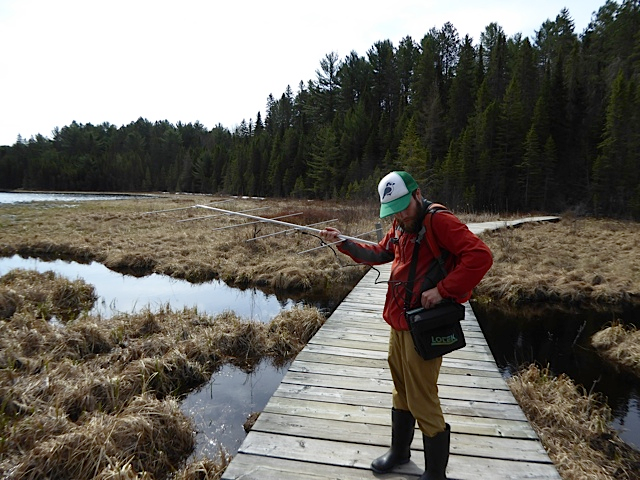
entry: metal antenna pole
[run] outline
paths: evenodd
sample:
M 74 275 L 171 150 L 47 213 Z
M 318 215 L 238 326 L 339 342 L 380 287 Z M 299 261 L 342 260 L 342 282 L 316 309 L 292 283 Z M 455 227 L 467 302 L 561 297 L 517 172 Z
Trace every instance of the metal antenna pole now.
M 300 255 L 323 248 L 340 243 L 341 242 L 331 242 L 333 243 L 326 244 L 326 243 L 317 247 L 316 247 L 306 250 L 297 253 Z M 372 231 L 366 232 L 359 235 L 365 235 L 376 232 L 376 229 Z
M 190 218 L 179 220 L 176 223 L 188 222 L 198 220 L 208 219 L 215 218 L 223 216 L 228 216 L 228 214 L 219 214 L 217 215 L 209 215 L 198 217 Z M 264 207 L 261 207 L 244 210 L 240 211 L 241 213 L 246 212 L 262 210 L 272 208 L 268 206 Z M 190 208 L 196 208 L 200 205 L 194 205 L 196 206 Z
M 184 207 L 174 208 L 162 210 L 145 212 L 141 213 L 141 215 L 144 215 L 169 212 L 190 209 L 195 207 L 194 205 L 190 205 L 192 206 Z M 210 202 L 215 204 L 224 203 L 231 201 L 231 199 L 227 199 L 223 200 Z
M 196 205 L 195 207 L 208 209 L 228 214 L 241 216 L 247 218 L 285 226 L 298 230 L 312 232 L 318 234 L 322 231 L 321 230 L 309 227 L 276 220 L 245 214 L 243 213 L 225 210 L 205 205 Z M 342 240 L 350 240 L 365 244 L 379 245 L 375 242 L 361 239 L 340 234 L 338 237 Z
M 233 228 L 263 223 L 262 221 L 251 221 L 253 222 L 249 222 L 219 227 L 213 229 L 210 231 L 215 231 Z M 274 217 L 270 220 L 285 218 L 300 215 L 303 213 L 301 212 L 298 213 L 290 214 Z
M 292 231 L 293 231 L 297 230 L 292 228 L 260 236 L 250 238 L 245 240 L 245 242 L 256 241 L 256 240 L 269 237 L 282 234 L 285 234 Z M 314 223 L 307 225 L 308 227 L 322 224 L 335 222 L 339 220 L 337 219 L 333 219 L 324 221 Z

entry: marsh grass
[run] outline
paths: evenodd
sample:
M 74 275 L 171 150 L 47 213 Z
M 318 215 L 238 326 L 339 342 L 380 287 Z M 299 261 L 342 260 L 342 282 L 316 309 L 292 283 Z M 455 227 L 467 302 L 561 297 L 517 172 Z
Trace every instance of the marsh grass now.
M 288 361 L 301 349 L 325 320 L 317 309 L 306 307 L 283 311 L 269 323 L 242 320 L 230 311 L 211 317 L 190 309 L 174 312 L 168 305 L 153 313 L 148 309 L 136 314 L 124 314 L 106 319 L 83 314 L 61 326 L 49 321 L 37 302 L 25 301 L 10 315 L 0 321 L 0 476 L 25 479 L 56 478 L 166 478 L 174 472 L 178 478 L 214 478 L 229 460 L 223 453 L 217 461 L 202 460 L 196 465 L 182 465 L 195 446 L 194 423 L 180 411 L 177 399 L 208 381 L 212 374 L 224 364 L 231 363 L 250 373 L 265 357 L 278 366 Z M 13 271 L 0 278 L 0 283 L 11 286 L 17 299 L 35 297 L 31 283 L 16 280 L 27 278 L 65 284 L 65 280 L 47 274 Z M 52 296 L 50 310 L 55 311 L 66 308 L 71 294 Z M 53 289 L 46 282 L 39 282 L 46 293 Z M 84 284 L 75 293 L 84 299 Z M 38 298 L 48 297 L 43 292 Z
M 558 223 L 542 224 L 526 224 L 518 228 L 509 228 L 483 234 L 482 238 L 492 250 L 494 257 L 494 265 L 476 289 L 477 297 L 506 306 L 515 306 L 521 311 L 526 306 L 566 309 L 584 308 L 607 309 L 640 306 L 640 223 L 582 218 L 565 218 Z
M 48 320 L 54 317 L 63 322 L 76 318 L 81 312 L 90 310 L 97 299 L 94 287 L 80 279 L 72 281 L 58 275 L 51 271 L 43 273 L 19 269 L 15 269 L 0 278 L 0 319 L 5 319 L 24 309 L 33 310 L 36 314 Z
M 249 222 L 244 219 L 194 207 L 198 203 L 235 211 L 244 211 L 257 208 L 262 210 L 247 213 L 271 218 L 296 213 L 301 214 L 282 220 L 302 226 L 335 219 L 335 222 L 314 226 L 319 229 L 326 225 L 338 226 L 346 235 L 356 235 L 374 230 L 376 221 L 376 204 L 350 204 L 288 200 L 237 199 L 218 204 L 214 202 L 230 199 L 215 197 L 189 197 L 173 195 L 164 197 L 106 202 L 84 202 L 71 209 L 50 205 L 32 206 L 8 205 L 0 206 L 3 234 L 0 243 L 0 256 L 18 255 L 45 258 L 58 258 L 83 262 L 98 261 L 114 271 L 140 276 L 157 273 L 198 283 L 218 278 L 233 286 L 255 286 L 276 291 L 325 291 L 332 288 L 345 293 L 364 272 L 364 267 L 343 267 L 329 248 L 317 249 L 302 255 L 298 253 L 319 246 L 322 242 L 316 236 L 295 231 L 251 241 L 255 237 L 282 231 L 285 227 L 269 224 L 254 224 L 219 230 L 213 229 Z M 375 233 L 364 237 L 375 241 Z M 176 208 L 184 209 L 161 212 Z
M 553 462 L 564 480 L 581 480 L 587 478 L 600 480 L 632 480 L 637 478 L 637 474 L 640 469 L 640 454 L 622 441 L 614 430 L 609 427 L 611 412 L 604 399 L 577 386 L 566 376 L 553 377 L 548 370 L 531 364 L 508 381 L 510 388 L 540 437 Z
M 591 338 L 591 344 L 601 356 L 610 362 L 629 371 L 640 378 L 640 331 L 633 325 L 626 326 L 617 322 L 612 325 L 603 329 L 595 334 Z

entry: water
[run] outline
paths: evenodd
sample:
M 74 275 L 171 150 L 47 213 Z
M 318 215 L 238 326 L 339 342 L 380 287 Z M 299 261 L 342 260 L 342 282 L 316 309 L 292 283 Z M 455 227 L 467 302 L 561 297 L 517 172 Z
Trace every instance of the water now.
M 182 403 L 182 410 L 195 420 L 198 427 L 197 442 L 192 458 L 216 458 L 221 446 L 231 455 L 235 455 L 246 435 L 243 425 L 252 413 L 261 412 L 280 383 L 289 366 L 275 368 L 267 361 L 262 361 L 252 373 L 244 373 L 234 366 L 226 365 L 213 375 L 209 383 L 197 391 L 190 394 Z
M 510 315 L 495 309 L 488 310 L 481 305 L 474 304 L 474 311 L 503 376 L 508 377 L 516 373 L 519 367 L 533 362 L 543 367 L 548 367 L 554 375 L 567 374 L 577 385 L 581 385 L 589 392 L 598 392 L 605 396 L 614 418 L 612 425 L 626 443 L 640 450 L 640 379 L 624 371 L 618 371 L 615 366 L 601 359 L 589 343 L 591 336 L 612 322 L 618 320 L 639 325 L 640 311 L 627 311 L 616 314 L 608 313 L 583 312 L 571 314 L 551 311 L 524 318 L 520 315 Z
M 282 310 L 291 308 L 297 303 L 292 300 L 279 300 L 273 295 L 268 295 L 256 289 L 243 290 L 232 288 L 217 280 L 200 284 L 194 284 L 166 276 L 155 274 L 144 277 L 135 277 L 114 272 L 99 263 L 82 264 L 60 260 L 48 262 L 33 258 L 23 258 L 15 254 L 13 257 L 0 258 L 0 276 L 15 268 L 34 270 L 41 272 L 51 270 L 71 280 L 81 279 L 94 286 L 98 299 L 91 313 L 107 318 L 121 312 L 134 313 L 148 307 L 153 311 L 169 303 L 174 311 L 187 307 L 195 307 L 201 313 L 215 315 L 226 310 L 232 310 L 239 316 L 267 322 Z
M 12 204 L 36 202 L 72 202 L 102 200 L 119 200 L 126 199 L 139 198 L 142 196 L 128 195 L 104 194 L 60 193 L 27 193 L 5 192 L 0 192 L 0 204 Z

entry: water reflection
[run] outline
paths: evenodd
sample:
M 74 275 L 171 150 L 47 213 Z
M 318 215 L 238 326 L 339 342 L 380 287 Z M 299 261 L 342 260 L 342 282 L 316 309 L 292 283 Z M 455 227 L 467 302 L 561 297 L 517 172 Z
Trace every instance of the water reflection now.
M 221 445 L 228 453 L 235 455 L 245 437 L 243 424 L 252 413 L 262 411 L 274 391 L 280 383 L 288 367 L 275 368 L 267 361 L 262 361 L 252 373 L 248 374 L 228 364 L 213 375 L 209 383 L 197 391 L 190 394 L 182 403 L 181 410 L 196 421 L 198 432 L 196 449 L 192 456 L 194 458 L 204 457 L 215 458 Z
M 163 305 L 170 304 L 173 310 L 178 310 L 187 307 L 196 307 L 199 312 L 214 315 L 226 310 L 232 310 L 242 317 L 267 322 L 282 310 L 291 308 L 297 303 L 291 299 L 279 300 L 273 295 L 267 295 L 256 289 L 241 290 L 229 287 L 221 281 L 215 281 L 199 284 L 194 284 L 166 276 L 154 274 L 144 277 L 134 277 L 113 272 L 100 263 L 83 264 L 59 260 L 46 262 L 35 258 L 24 258 L 17 255 L 7 258 L 0 258 L 0 276 L 15 268 L 34 270 L 41 272 L 50 270 L 72 280 L 80 278 L 94 286 L 99 298 L 91 313 L 107 318 L 119 312 L 133 313 L 147 307 L 153 311 Z
M 590 338 L 609 323 L 618 319 L 626 323 L 632 323 L 639 318 L 637 311 L 627 311 L 616 314 L 608 313 L 582 312 L 571 314 L 553 311 L 542 313 L 525 318 L 516 314 L 510 315 L 496 309 L 489 309 L 482 305 L 474 304 L 474 311 L 486 337 L 499 368 L 506 377 L 513 375 L 522 365 L 534 362 L 543 367 L 547 366 L 554 375 L 566 374 L 578 385 L 582 385 L 587 391 L 599 392 L 605 396 L 614 416 L 613 427 L 617 429 L 624 441 L 640 449 L 640 380 L 634 376 L 602 360 L 590 345 Z

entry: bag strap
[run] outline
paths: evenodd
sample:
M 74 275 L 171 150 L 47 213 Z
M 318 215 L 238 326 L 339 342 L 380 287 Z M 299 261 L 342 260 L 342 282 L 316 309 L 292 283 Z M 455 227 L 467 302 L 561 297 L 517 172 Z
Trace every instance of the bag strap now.
M 416 241 L 413 251 L 412 258 L 410 266 L 409 275 L 406 287 L 405 304 L 405 311 L 408 311 L 411 307 L 411 301 L 413 294 L 413 289 L 418 257 L 419 248 L 422 242 Z
M 447 208 L 442 205 L 431 202 L 425 204 L 427 222 L 422 222 L 428 224 L 426 227 L 426 234 L 427 244 L 431 250 L 439 264 L 445 277 L 447 275 L 443 255 L 436 242 L 432 226 L 432 219 L 434 214 L 440 211 L 447 211 Z M 405 312 L 411 308 L 411 301 L 413 294 L 413 289 L 419 251 L 419 248 L 422 242 L 418 239 L 414 247 L 410 267 L 406 288 L 405 303 Z
M 431 208 L 427 213 L 428 220 L 427 221 L 428 225 L 426 231 L 426 235 L 427 243 L 439 265 L 441 269 L 444 276 L 448 275 L 444 261 L 443 254 L 440 249 L 435 239 L 435 236 L 432 225 L 432 220 L 433 216 L 436 212 L 441 210 L 431 211 Z

